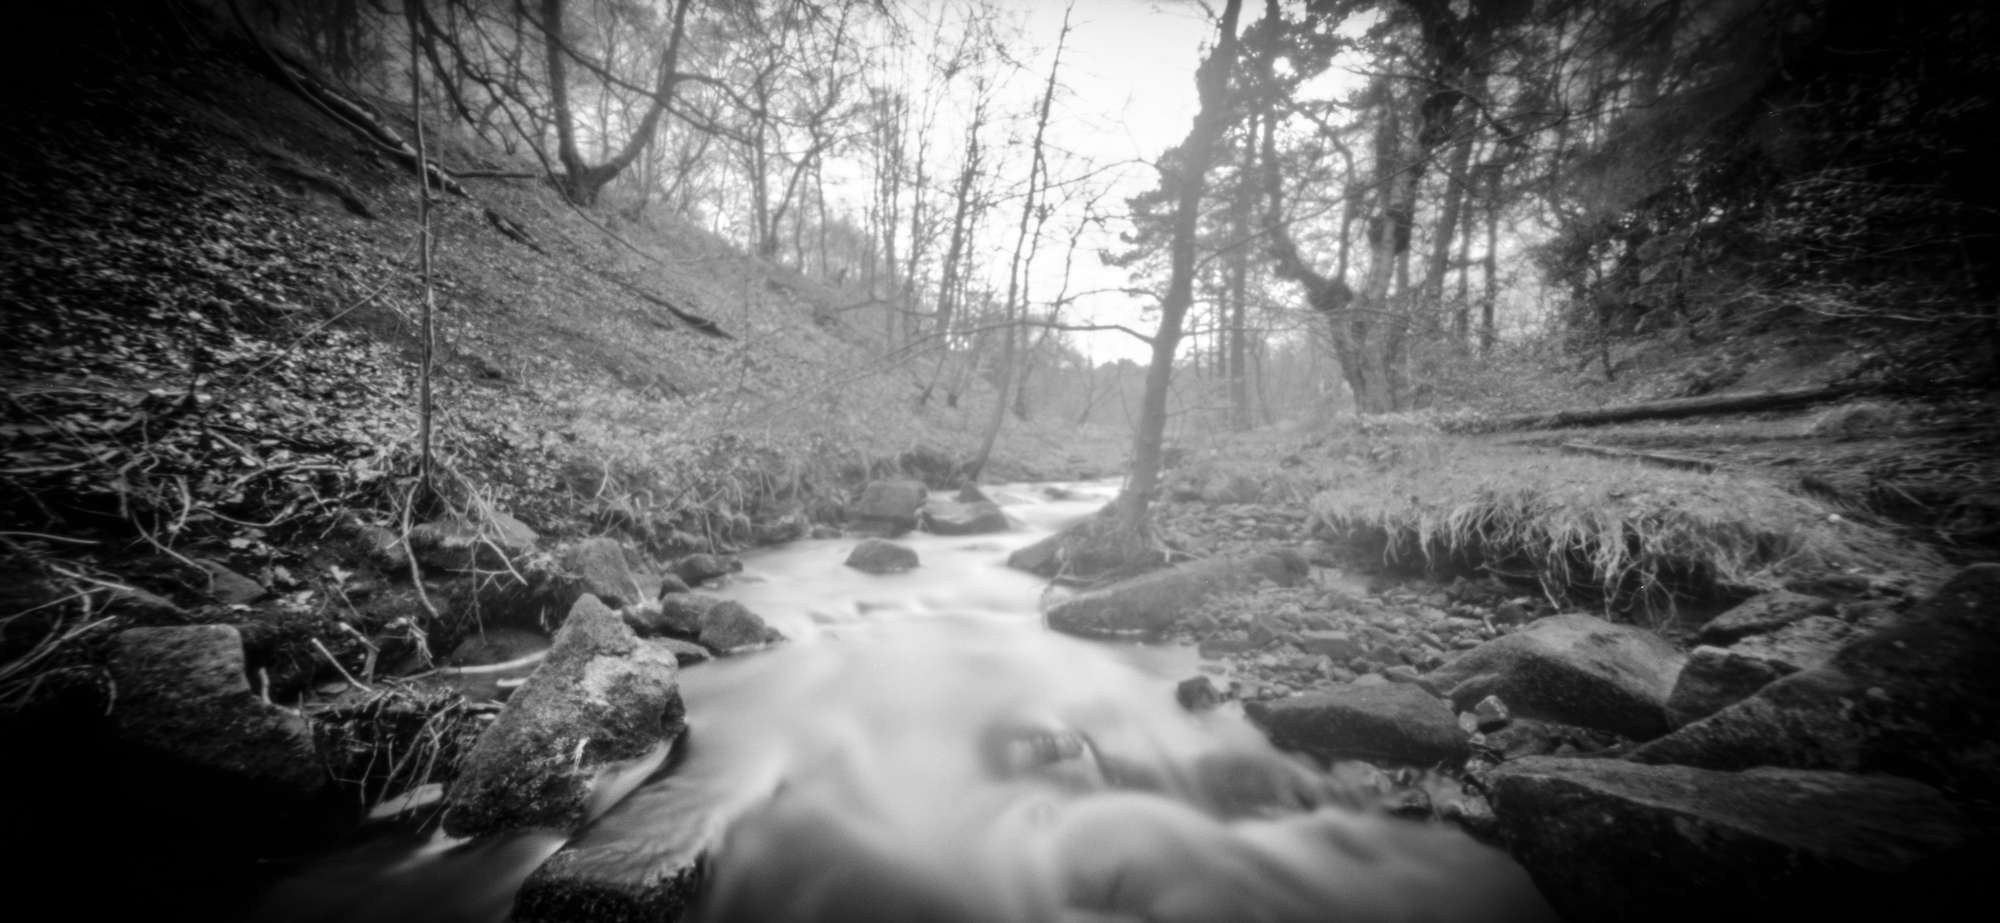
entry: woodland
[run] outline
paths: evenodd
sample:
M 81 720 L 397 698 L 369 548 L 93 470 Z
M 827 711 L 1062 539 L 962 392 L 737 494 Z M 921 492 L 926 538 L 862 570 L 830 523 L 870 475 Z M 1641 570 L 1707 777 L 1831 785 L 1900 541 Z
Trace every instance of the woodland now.
M 1031 35 L 1004 4 L 898 8 L 880 4 L 414 4 L 401 12 L 361 2 L 239 10 L 335 80 L 387 99 L 408 97 L 439 123 L 529 161 L 573 204 L 700 223 L 741 250 L 841 288 L 840 319 L 893 361 L 928 363 L 915 402 L 954 405 L 976 379 L 1021 421 L 1039 412 L 1087 423 L 1105 392 L 1145 385 L 1134 422 L 1140 446 L 1160 444 L 1175 367 L 1185 368 L 1176 414 L 1226 432 L 1329 413 L 1546 409 L 1577 387 L 1616 391 L 1635 342 L 1673 342 L 1686 379 L 1623 397 L 1691 397 L 1734 382 L 1761 335 L 1790 336 L 1778 350 L 1852 349 L 1845 378 L 1927 393 L 1991 375 L 1993 211 L 1977 164 L 1992 121 L 1990 25 L 1977 9 L 1858 10 L 1832 3 L 1515 3 L 1225 4 L 1194 78 L 1198 111 L 1184 141 L 1157 154 L 1155 188 L 1116 202 L 1107 175 L 1129 167 L 1063 142 L 1067 17 L 1055 35 Z M 1072 268 L 1081 259 L 1125 268 L 1144 319 L 1085 316 Z M 1150 370 L 1094 363 L 1077 337 L 1111 328 L 1144 342 Z M 1089 249 L 1087 231 L 1129 221 L 1118 246 Z M 1139 452 L 1131 497 L 1149 494 L 1155 463 Z M 997 408 L 970 470 L 976 477 L 1003 423 Z
M 1966 620 L 1999 600 L 2000 422 L 2000 204 L 1986 175 L 2000 124 L 2000 16 L 1970 0 L 1878 6 L 1808 0 L 173 0 L 51 6 L 14 33 L 0 155 L 0 734 L 10 742 L 0 822 L 50 845 L 21 880 L 48 880 L 113 826 L 132 889 L 64 897 L 77 912 L 295 920 L 261 895 L 363 830 L 456 839 L 510 889 L 475 919 L 758 919 L 728 902 L 729 847 L 677 844 L 642 873 L 589 858 L 594 814 L 506 773 L 590 772 L 681 740 L 679 674 L 813 648 L 736 603 L 747 559 L 806 543 L 1022 529 L 1015 507 L 1110 492 L 1101 508 L 1006 558 L 1041 581 L 1037 625 L 1095 641 L 1184 647 L 1220 685 L 1178 686 L 1179 707 L 1248 721 L 1296 759 L 1250 787 L 1450 828 L 1512 856 L 1559 917 L 1590 920 L 1636 899 L 1608 889 L 1690 842 L 1639 917 L 1784 913 L 1807 893 L 1900 906 L 1886 894 L 1954 895 L 1992 850 L 1995 634 Z M 1369 784 L 1341 775 L 1341 750 L 1286 709 L 1392 696 L 1413 690 L 1442 715 L 1443 750 L 1366 749 Z M 581 658 L 661 693 L 546 755 L 515 722 L 583 720 L 534 691 Z M 1569 692 L 1467 673 L 1533 638 L 1633 655 Z M 1081 731 L 1027 742 L 1049 769 L 1091 760 L 1092 784 L 1139 791 L 1099 740 Z M 1719 792 L 1681 815 L 1731 832 L 1706 839 L 1636 810 Z M 479 671 L 519 665 L 506 634 L 549 666 L 498 688 Z M 528 789 L 532 824 L 478 799 Z M 1232 919 L 1174 915 L 1165 897 L 1118 919 Z M 555 830 L 533 862 L 500 858 Z

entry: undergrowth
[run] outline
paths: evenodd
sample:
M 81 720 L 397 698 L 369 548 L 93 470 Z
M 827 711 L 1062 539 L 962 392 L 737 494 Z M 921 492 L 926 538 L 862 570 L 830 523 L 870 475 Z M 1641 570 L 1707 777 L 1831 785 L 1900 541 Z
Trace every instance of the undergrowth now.
M 1773 483 L 1751 476 L 1671 470 L 1600 458 L 1558 455 L 1407 431 L 1394 436 L 1359 437 L 1327 447 L 1327 486 L 1310 501 L 1316 525 L 1334 535 L 1380 548 L 1385 561 L 1440 572 L 1478 568 L 1539 581 L 1552 602 L 1594 602 L 1608 609 L 1668 618 L 1680 604 L 1776 588 L 1790 578 L 1834 571 L 1934 571 L 1937 561 L 1871 526 L 1853 522 L 1817 500 L 1789 493 Z

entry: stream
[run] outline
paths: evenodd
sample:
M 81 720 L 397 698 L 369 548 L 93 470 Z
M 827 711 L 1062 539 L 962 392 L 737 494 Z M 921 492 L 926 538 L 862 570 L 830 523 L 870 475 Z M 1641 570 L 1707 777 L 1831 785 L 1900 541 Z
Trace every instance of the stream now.
M 804 541 L 743 555 L 744 571 L 714 593 L 742 602 L 792 639 L 774 650 L 693 666 L 680 674 L 690 731 L 670 763 L 596 820 L 588 835 L 633 843 L 633 862 L 643 863 L 650 843 L 709 843 L 706 881 L 687 918 L 697 921 L 1242 921 L 1539 919 L 1548 911 L 1514 862 L 1445 825 L 1409 822 L 1364 809 L 1332 777 L 1274 749 L 1233 705 L 1193 714 L 1177 705 L 1173 684 L 1200 671 L 1192 648 L 1104 645 L 1052 633 L 1041 623 L 1046 582 L 1003 566 L 1006 554 L 1105 504 L 1117 484 L 1006 485 L 989 491 L 1018 524 L 1007 534 L 963 537 L 907 534 L 922 566 L 905 574 L 873 576 L 842 565 L 853 538 Z M 278 887 L 265 904 L 266 919 L 503 921 L 519 883 L 563 841 L 550 834 L 482 841 L 396 840 L 332 858 Z

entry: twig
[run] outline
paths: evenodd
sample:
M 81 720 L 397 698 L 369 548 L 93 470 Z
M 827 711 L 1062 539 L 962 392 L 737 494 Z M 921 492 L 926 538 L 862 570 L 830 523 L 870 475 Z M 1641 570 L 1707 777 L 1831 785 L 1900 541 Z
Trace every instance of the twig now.
M 17 537 L 24 537 L 84 545 L 97 545 L 102 543 L 95 540 L 82 539 L 28 531 L 0 531 L 0 537 L 12 538 Z
M 402 512 L 402 528 L 400 538 L 409 567 L 413 588 L 421 605 L 433 620 L 441 621 L 442 617 L 430 600 L 424 588 L 415 550 L 410 539 L 412 529 L 411 512 L 415 498 L 416 486 L 414 485 L 405 499 Z
M 364 677 L 370 681 L 374 680 L 375 669 L 379 658 L 380 648 L 370 639 L 351 624 L 343 620 L 336 620 L 336 624 L 360 641 L 368 651 L 363 670 Z M 344 591 L 342 597 L 345 602 Z
M 356 679 L 342 666 L 334 656 L 322 643 L 318 638 L 312 638 L 309 643 L 325 657 L 346 682 L 356 689 L 365 692 L 373 693 L 375 690 Z

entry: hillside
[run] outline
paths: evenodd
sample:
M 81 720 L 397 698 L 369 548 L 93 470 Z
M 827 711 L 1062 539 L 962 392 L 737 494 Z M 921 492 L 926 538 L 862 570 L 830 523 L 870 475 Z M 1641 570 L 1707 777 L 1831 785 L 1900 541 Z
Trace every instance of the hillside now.
M 436 497 L 417 497 L 419 279 L 415 180 L 403 165 L 277 78 L 258 48 L 160 12 L 155 33 L 93 21 L 47 32 L 66 47 L 74 81 L 7 96 L 0 182 L 0 323 L 0 431 L 6 618 L 0 700 L 7 708 L 108 696 L 99 671 L 103 641 L 121 625 L 219 621 L 244 627 L 252 672 L 270 674 L 268 696 L 293 697 L 329 670 L 310 640 L 357 667 L 376 633 L 434 604 L 401 588 L 370 604 L 341 593 L 369 536 L 406 535 L 413 521 L 503 513 L 552 542 L 609 532 L 657 556 L 734 551 L 834 520 L 868 477 L 900 473 L 953 487 L 992 406 L 979 381 L 956 408 L 916 405 L 921 378 L 842 316 L 865 295 L 832 289 L 657 214 L 638 220 L 572 207 L 541 178 L 533 161 L 447 134 L 432 147 L 463 179 L 464 194 L 434 192 Z M 1128 445 L 1123 430 L 1016 424 L 986 470 L 988 479 L 1111 476 Z M 463 607 L 448 587 L 438 602 L 451 616 L 416 634 L 441 655 L 497 605 L 485 583 Z M 406 105 L 369 98 L 384 125 L 413 138 Z M 407 578 L 385 563 L 369 579 Z

